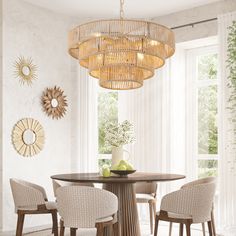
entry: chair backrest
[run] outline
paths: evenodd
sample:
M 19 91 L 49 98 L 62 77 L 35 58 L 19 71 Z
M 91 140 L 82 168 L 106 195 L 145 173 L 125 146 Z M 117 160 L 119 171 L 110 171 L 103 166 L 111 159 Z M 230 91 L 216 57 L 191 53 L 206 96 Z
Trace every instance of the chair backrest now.
M 157 183 L 155 182 L 139 182 L 135 184 L 135 192 L 138 194 L 154 194 L 152 195 L 156 196 L 157 187 Z
M 10 183 L 14 201 L 16 210 L 21 207 L 34 206 L 45 204 L 45 201 L 47 201 L 47 196 L 45 191 L 43 187 L 23 180 L 15 179 L 10 179 Z
M 112 216 L 117 213 L 118 207 L 118 200 L 116 196 L 112 193 L 105 190 L 100 189 L 91 187 L 79 186 L 67 186 L 65 187 L 58 188 L 57 193 L 58 212 L 63 219 L 65 227 L 80 228 L 94 228 L 97 220 L 103 218 L 107 217 Z
M 58 188 L 65 186 L 83 186 L 94 187 L 94 185 L 95 184 L 86 182 L 84 183 L 75 183 L 62 181 L 58 181 L 53 179 L 52 181 L 53 187 L 54 197 L 56 198 L 57 195 L 56 194 Z
M 201 184 L 207 183 L 216 182 L 216 177 L 205 177 L 207 178 L 202 178 L 188 183 L 183 185 L 181 188 L 183 188 L 196 185 Z
M 211 181 L 213 182 L 190 185 L 184 187 L 177 191 L 171 193 L 164 196 L 161 203 L 161 209 L 170 212 L 180 214 L 189 215 L 192 217 L 193 223 L 199 223 L 209 221 L 211 218 L 211 212 L 215 193 L 216 187 L 216 181 Z

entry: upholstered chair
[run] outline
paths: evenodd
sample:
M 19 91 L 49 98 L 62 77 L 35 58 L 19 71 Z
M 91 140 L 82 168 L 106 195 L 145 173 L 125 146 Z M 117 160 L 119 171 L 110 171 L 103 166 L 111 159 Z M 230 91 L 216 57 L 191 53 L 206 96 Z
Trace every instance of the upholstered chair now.
M 154 236 L 157 236 L 158 228 L 158 224 L 160 220 L 165 221 L 172 222 L 180 224 L 180 236 L 183 236 L 183 226 L 186 225 L 186 235 L 191 236 L 191 224 L 203 223 L 207 222 L 210 236 L 213 236 L 211 217 L 212 208 L 213 204 L 216 187 L 216 181 L 206 182 L 202 181 L 201 183 L 192 185 L 188 184 L 184 186 L 179 190 L 166 195 L 162 198 L 160 210 L 156 215 Z
M 205 177 L 207 178 L 202 178 L 188 183 L 182 186 L 181 188 L 183 188 L 191 186 L 200 184 L 205 183 L 216 182 L 216 178 L 214 177 Z M 211 214 L 211 220 L 212 226 L 213 236 L 216 236 L 215 222 L 214 217 L 214 205 L 213 203 Z M 203 236 L 206 236 L 205 227 L 205 223 L 202 223 L 202 228 Z M 172 223 L 170 223 L 169 236 L 171 236 L 172 227 Z
M 202 178 L 188 183 L 182 186 L 181 188 L 183 188 L 195 185 L 206 183 L 216 182 L 216 177 L 205 177 L 207 178 Z M 212 226 L 213 236 L 216 236 L 215 220 L 214 217 L 214 201 L 213 204 L 211 214 L 211 220 Z M 203 236 L 207 235 L 205 233 L 205 223 L 202 223 L 202 226 Z
M 94 184 L 92 183 L 87 182 L 83 183 L 74 183 L 70 182 L 58 181 L 53 179 L 52 182 L 53 186 L 53 190 L 55 198 L 56 198 L 56 193 L 58 188 L 66 186 L 81 186 L 94 187 Z
M 76 236 L 76 229 L 83 229 L 94 228 L 94 235 L 103 236 L 105 227 L 113 227 L 113 233 L 117 232 L 118 228 L 117 220 L 115 216 L 118 210 L 118 200 L 116 196 L 112 193 L 105 190 L 100 189 L 91 187 L 79 186 L 67 186 L 58 188 L 56 193 L 58 206 L 58 211 L 61 217 L 63 222 L 63 226 L 61 229 L 60 236 L 64 236 L 64 232 L 65 228 L 70 228 L 71 236 Z
M 52 231 L 55 236 L 59 236 L 58 235 L 57 209 L 56 204 L 48 201 L 46 193 L 43 187 L 29 182 L 17 179 L 10 179 L 10 183 L 14 201 L 15 205 L 15 210 L 18 216 L 16 234 L 16 236 L 22 236 L 24 220 L 26 215 L 35 214 L 52 214 L 53 227 Z
M 156 199 L 157 183 L 155 182 L 141 182 L 135 184 L 136 197 L 137 203 L 145 203 L 149 205 L 150 224 L 150 229 L 152 235 L 153 233 L 153 219 L 155 218 L 156 210 Z

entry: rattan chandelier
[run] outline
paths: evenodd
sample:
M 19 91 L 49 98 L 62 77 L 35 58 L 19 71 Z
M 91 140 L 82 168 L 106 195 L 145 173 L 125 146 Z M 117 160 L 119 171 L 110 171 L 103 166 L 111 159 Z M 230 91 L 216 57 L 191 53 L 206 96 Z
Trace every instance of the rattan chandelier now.
M 80 65 L 88 69 L 91 76 L 97 78 L 101 87 L 117 90 L 123 90 L 139 88 L 143 85 L 143 81 L 154 76 L 155 69 L 162 67 L 166 59 L 173 55 L 175 50 L 175 42 L 173 32 L 168 28 L 157 23 L 140 20 L 128 20 L 124 18 L 124 0 L 120 0 L 120 19 L 102 20 L 95 21 L 83 24 L 75 28 L 69 32 L 69 54 L 73 57 L 79 60 Z

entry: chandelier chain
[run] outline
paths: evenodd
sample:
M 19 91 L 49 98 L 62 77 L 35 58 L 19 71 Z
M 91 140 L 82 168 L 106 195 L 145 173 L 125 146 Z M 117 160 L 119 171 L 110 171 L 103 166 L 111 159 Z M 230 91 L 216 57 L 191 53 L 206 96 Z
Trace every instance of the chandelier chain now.
M 124 19 L 124 0 L 120 0 L 120 19 Z

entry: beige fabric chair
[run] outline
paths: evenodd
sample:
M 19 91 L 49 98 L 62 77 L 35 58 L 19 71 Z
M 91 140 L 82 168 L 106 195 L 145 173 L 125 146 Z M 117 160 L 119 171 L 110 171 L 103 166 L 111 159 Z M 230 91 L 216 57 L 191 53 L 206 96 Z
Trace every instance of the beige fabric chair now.
M 183 188 L 196 185 L 201 184 L 213 182 L 216 182 L 216 178 L 214 177 L 208 177 L 200 179 L 199 179 L 188 183 L 182 186 L 181 188 Z M 213 236 L 216 236 L 215 222 L 214 217 L 214 203 L 212 208 L 211 215 L 211 220 L 212 226 Z M 206 236 L 205 229 L 205 223 L 202 223 L 202 228 L 203 236 Z M 169 236 L 171 236 L 172 227 L 172 223 L 170 223 L 170 225 Z
M 153 233 L 153 219 L 155 218 L 156 210 L 156 199 L 157 183 L 155 182 L 141 182 L 135 184 L 136 197 L 137 203 L 144 203 L 149 204 L 150 223 L 150 229 L 152 235 Z
M 71 236 L 76 236 L 76 229 L 87 228 L 96 228 L 95 235 L 100 236 L 104 235 L 104 228 L 107 227 L 113 226 L 113 232 L 117 232 L 118 228 L 117 222 L 115 216 L 118 210 L 118 200 L 116 196 L 112 193 L 101 189 L 89 187 L 81 186 L 68 186 L 62 187 L 57 189 L 56 196 L 57 194 L 58 211 L 62 219 L 62 224 L 60 236 L 64 236 L 64 228 L 66 227 L 70 228 L 71 232 Z
M 16 232 L 16 236 L 21 236 L 23 231 L 23 227 L 25 215 L 30 214 L 50 214 L 52 215 L 53 225 L 53 230 L 52 230 L 55 236 L 58 236 L 57 210 L 56 204 L 53 202 L 48 202 L 46 193 L 43 187 L 40 186 L 29 182 L 17 179 L 10 179 L 10 183 L 14 201 L 15 205 L 15 210 L 18 215 L 17 227 Z
M 187 236 L 191 236 L 191 224 L 198 223 L 202 223 L 207 222 L 210 235 L 211 236 L 213 235 L 212 229 L 211 214 L 214 197 L 215 193 L 216 185 L 215 181 L 209 182 L 210 183 L 202 181 L 198 184 L 193 184 L 195 185 L 188 184 L 184 186 L 179 190 L 171 193 L 164 196 L 161 202 L 161 206 L 160 211 L 156 216 L 155 229 L 154 235 L 157 236 L 158 226 L 158 222 L 161 220 L 171 222 L 180 223 L 180 236 L 183 236 L 183 225 L 186 225 L 186 230 Z
M 95 184 L 86 182 L 84 183 L 74 183 L 70 182 L 58 181 L 53 179 L 52 182 L 53 186 L 53 190 L 55 198 L 56 198 L 56 193 L 58 188 L 66 186 L 81 186 L 94 187 L 94 185 Z
M 183 188 L 196 185 L 201 184 L 207 183 L 216 182 L 216 177 L 207 177 L 205 178 L 199 179 L 186 184 L 181 187 L 182 188 Z M 216 232 L 214 216 L 214 202 L 213 202 L 211 214 L 211 220 L 212 226 L 213 236 L 216 236 Z M 203 236 L 207 235 L 205 233 L 205 223 L 202 223 L 202 226 Z

